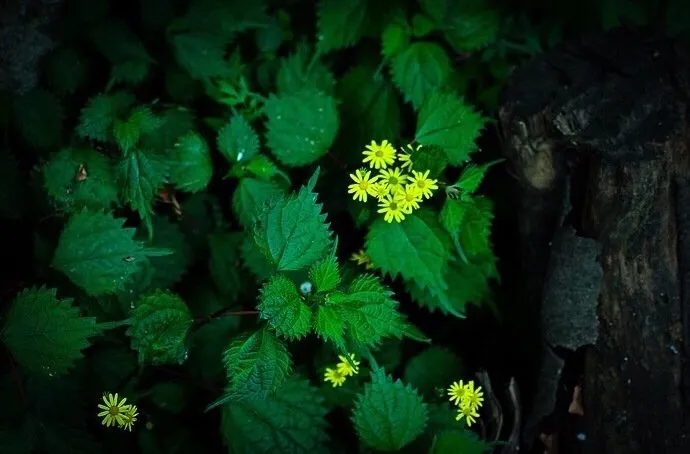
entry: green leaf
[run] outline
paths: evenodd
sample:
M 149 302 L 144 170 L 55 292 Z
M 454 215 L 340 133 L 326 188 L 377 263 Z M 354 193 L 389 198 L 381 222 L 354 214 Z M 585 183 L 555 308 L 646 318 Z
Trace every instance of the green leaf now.
M 218 131 L 217 142 L 218 148 L 222 155 L 230 162 L 237 162 L 249 160 L 258 154 L 260 146 L 259 137 L 252 127 L 241 114 L 236 114 Z
M 372 373 L 372 381 L 364 385 L 364 392 L 358 396 L 353 413 L 353 420 L 358 436 L 362 443 L 376 450 L 390 452 L 399 450 L 410 443 L 422 433 L 426 425 L 427 419 L 427 408 L 421 397 L 412 387 L 404 385 L 399 379 L 395 381 L 382 370 Z
M 332 94 L 335 86 L 335 80 L 333 75 L 329 69 L 324 65 L 322 61 L 312 56 L 309 46 L 300 43 L 293 54 L 280 60 L 280 67 L 276 79 L 277 94 L 289 94 L 298 92 L 304 89 L 309 89 L 321 91 L 328 94 Z
M 57 289 L 35 288 L 36 287 L 22 290 L 16 297 L 5 317 L 5 322 L 0 335 L 3 341 L 24 371 L 33 374 L 51 376 L 65 374 L 82 356 L 81 351 L 89 346 L 88 338 L 100 332 L 94 317 L 81 317 L 77 308 L 73 306 L 71 299 L 57 299 Z
M 366 24 L 367 12 L 367 0 L 320 0 L 317 6 L 317 25 L 318 33 L 317 40 L 319 52 L 326 53 L 355 45 L 361 38 Z
M 299 193 L 270 202 L 257 217 L 253 232 L 254 240 L 259 249 L 279 271 L 287 271 L 304 269 L 323 257 L 331 246 L 331 235 L 325 214 L 321 214 L 322 204 L 316 202 L 317 196 L 313 191 L 319 172 L 318 168 L 305 187 L 301 187 Z
M 229 299 L 229 302 L 234 302 L 237 298 L 243 285 L 239 272 L 240 266 L 240 246 L 244 236 L 242 233 L 226 233 L 212 234 L 208 236 L 209 248 L 209 271 L 215 285 L 218 290 L 223 297 Z
M 174 223 L 162 216 L 154 216 L 152 221 L 154 236 L 152 241 L 147 241 L 145 229 L 141 229 L 137 233 L 137 237 L 142 241 L 146 239 L 145 245 L 151 248 L 170 250 L 171 255 L 149 257 L 149 266 L 154 270 L 150 278 L 151 289 L 162 289 L 167 288 L 180 281 L 192 261 L 192 250 L 178 223 Z
M 344 332 L 346 326 L 344 317 L 339 308 L 327 302 L 318 306 L 314 320 L 314 329 L 317 335 L 326 341 L 332 342 L 343 351 L 345 347 Z
M 223 407 L 221 426 L 223 437 L 231 452 L 238 454 L 275 454 L 281 452 L 296 454 L 326 454 L 330 452 L 326 445 L 328 441 L 326 415 L 328 411 L 318 390 L 306 381 L 293 376 L 271 398 L 232 403 Z
M 154 131 L 162 125 L 163 120 L 154 115 L 150 108 L 143 106 L 136 106 L 132 111 L 126 120 L 114 120 L 113 135 L 116 142 L 121 149 L 126 153 L 135 147 L 143 134 L 149 134 Z
M 224 395 L 208 408 L 214 408 L 230 401 L 260 400 L 267 399 L 277 391 L 287 380 L 292 370 L 292 361 L 285 344 L 270 331 L 264 327 L 250 335 L 245 335 L 235 339 L 231 342 L 224 354 L 224 363 L 228 379 L 228 383 Z
M 429 454 L 454 454 L 458 453 L 469 454 L 484 454 L 493 450 L 493 446 L 479 439 L 475 433 L 468 430 L 447 430 L 439 434 L 434 441 Z
M 131 228 L 122 228 L 126 219 L 116 218 L 109 214 L 84 210 L 71 216 L 60 236 L 52 263 L 53 267 L 62 272 L 73 282 L 92 296 L 115 293 L 139 268 L 139 261 L 147 262 L 147 256 L 163 254 L 159 252 L 145 249 L 142 243 L 133 239 L 135 231 Z
M 49 54 L 46 58 L 46 75 L 51 88 L 57 93 L 61 95 L 70 95 L 75 93 L 79 87 L 85 83 L 87 75 L 87 62 L 83 55 L 75 49 L 71 47 L 60 47 Z
M 118 201 L 118 190 L 115 184 L 115 177 L 112 164 L 105 156 L 90 148 L 68 148 L 60 151 L 51 158 L 42 169 L 44 184 L 47 192 L 61 209 L 68 211 L 78 210 L 84 207 L 95 208 L 108 208 Z
M 423 14 L 414 14 L 412 21 L 412 32 L 415 37 L 423 37 L 434 31 L 436 27 L 433 21 L 427 16 Z
M 339 268 L 335 255 L 329 255 L 328 257 L 314 264 L 309 272 L 309 277 L 312 283 L 315 285 L 317 293 L 328 292 L 336 289 L 340 283 L 341 280 Z
M 59 145 L 61 139 L 63 114 L 59 99 L 52 94 L 41 89 L 35 89 L 15 99 L 14 107 L 15 121 L 25 141 L 32 147 L 39 149 L 47 149 Z
M 151 150 L 160 155 L 164 156 L 169 154 L 170 150 L 177 142 L 179 137 L 190 131 L 194 130 L 194 114 L 187 108 L 179 106 L 166 109 L 157 117 L 161 124 L 152 131 L 148 132 L 141 137 L 140 148 L 144 150 Z
M 415 140 L 423 145 L 435 145 L 443 148 L 447 155 L 449 162 L 453 165 L 458 165 L 468 160 L 470 154 L 477 149 L 476 141 L 485 125 L 485 119 L 460 97 L 452 93 L 442 92 L 437 92 L 428 97 L 419 113 Z
M 164 290 L 156 290 L 138 300 L 131 314 L 130 321 L 131 325 L 126 334 L 131 337 L 133 349 L 137 351 L 140 363 L 150 363 L 155 365 L 170 364 L 182 364 L 187 358 L 187 349 L 185 341 L 193 322 L 191 313 L 182 299 L 174 293 Z
M 241 246 L 241 254 L 244 265 L 254 276 L 258 282 L 263 282 L 268 280 L 276 271 L 275 265 L 273 265 L 259 249 L 252 237 L 246 237 Z
M 197 132 L 189 131 L 178 139 L 173 152 L 173 160 L 171 164 L 170 175 L 171 179 L 179 190 L 187 192 L 198 192 L 205 189 L 210 182 L 213 175 L 213 164 L 211 158 L 210 152 L 205 140 Z
M 376 69 L 368 66 L 356 66 L 351 69 L 340 79 L 338 87 L 338 97 L 343 100 L 341 108 L 343 112 L 343 128 L 347 131 L 353 131 L 354 135 L 359 143 L 367 143 L 373 139 L 380 140 L 400 137 L 401 128 L 401 118 L 400 105 L 394 87 L 380 75 L 376 77 Z
M 121 91 L 110 94 L 100 94 L 90 99 L 85 108 L 82 109 L 79 121 L 76 131 L 81 138 L 105 142 L 109 141 L 112 136 L 112 127 L 116 119 L 125 114 L 130 107 L 135 101 L 134 96 L 128 92 Z
M 325 154 L 335 139 L 339 126 L 339 119 L 335 99 L 329 95 L 319 91 L 308 89 L 304 89 L 298 92 L 277 96 L 271 95 L 264 105 L 263 110 L 268 119 L 266 136 L 267 144 L 279 161 L 288 166 L 296 167 L 303 166 L 313 163 Z
M 123 201 L 129 204 L 132 209 L 138 211 L 141 217 L 151 234 L 151 217 L 153 213 L 153 203 L 160 188 L 166 180 L 167 164 L 153 153 L 135 149 L 123 157 L 117 168 L 121 194 Z
M 269 326 L 275 330 L 277 334 L 291 340 L 298 339 L 305 336 L 310 331 L 312 322 L 312 311 L 303 300 L 295 284 L 289 279 L 282 275 L 275 275 L 262 288 L 257 308 L 260 312 L 261 318 L 267 320 Z
M 459 235 L 461 244 L 466 252 L 471 256 L 482 256 L 487 254 L 492 255 L 491 241 L 490 239 L 493 217 L 493 204 L 490 198 L 484 197 L 476 197 L 472 199 L 472 203 L 465 204 L 466 211 L 463 220 Z
M 395 21 L 388 24 L 384 29 L 381 36 L 382 46 L 382 54 L 386 57 L 391 57 L 405 49 L 409 42 L 409 34 L 407 24 L 402 21 Z
M 464 371 L 461 359 L 453 352 L 443 347 L 436 346 L 432 346 L 410 359 L 405 368 L 404 375 L 404 381 L 415 387 L 425 396 L 431 399 L 439 395 L 441 391 L 445 397 L 447 387 L 453 382 L 459 379 Z
M 451 0 L 420 0 L 421 7 L 433 20 L 439 29 L 445 32 L 446 39 L 456 51 L 463 53 L 476 51 L 486 46 L 496 39 L 500 30 L 501 22 L 499 12 L 489 7 L 484 0 L 466 0 L 462 2 L 458 2 Z
M 464 168 L 457 182 L 452 186 L 459 189 L 464 193 L 470 195 L 474 194 L 482 183 L 489 168 L 495 164 L 503 161 L 501 160 L 496 160 L 481 165 L 469 164 Z
M 427 97 L 441 89 L 444 85 L 451 71 L 451 63 L 449 57 L 440 45 L 430 42 L 417 42 L 412 44 L 393 58 L 391 66 L 393 80 L 403 94 L 406 101 L 411 102 L 415 109 L 419 109 Z
M 443 149 L 437 146 L 423 146 L 411 153 L 413 165 L 413 169 L 418 170 L 422 168 L 424 172 L 429 169 L 429 178 L 434 178 L 438 179 L 442 174 L 448 164 L 448 159 Z
M 232 203 L 233 211 L 235 215 L 243 226 L 248 227 L 252 226 L 256 217 L 264 208 L 268 202 L 284 196 L 286 191 L 281 185 L 274 181 L 270 180 L 261 180 L 253 178 L 242 178 L 233 195 Z
M 225 39 L 213 34 L 201 32 L 191 32 L 172 35 L 170 39 L 174 52 L 175 57 L 179 65 L 186 69 L 194 79 L 201 80 L 213 77 L 222 77 L 229 74 L 230 70 L 225 58 Z
M 393 277 L 401 274 L 404 279 L 414 281 L 423 288 L 444 289 L 448 287 L 441 277 L 450 258 L 451 243 L 450 239 L 437 220 L 432 212 L 423 209 L 409 216 L 402 223 L 387 223 L 381 218 L 377 219 L 371 227 L 367 236 L 366 247 L 366 252 L 375 266 Z

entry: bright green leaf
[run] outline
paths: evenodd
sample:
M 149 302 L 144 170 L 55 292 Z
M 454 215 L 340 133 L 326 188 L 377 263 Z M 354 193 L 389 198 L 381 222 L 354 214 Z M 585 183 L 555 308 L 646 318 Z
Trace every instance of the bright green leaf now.
M 117 118 L 123 115 L 135 101 L 134 96 L 130 93 L 122 91 L 109 94 L 99 94 L 89 100 L 86 107 L 82 109 L 79 121 L 76 130 L 78 135 L 83 138 L 97 141 L 106 142 L 112 137 L 112 126 Z
M 333 75 L 327 67 L 319 60 L 314 60 L 309 47 L 303 43 L 297 45 L 295 52 L 281 60 L 276 80 L 277 93 L 282 94 L 289 94 L 298 92 L 304 89 L 309 89 L 318 90 L 328 94 L 332 94 L 335 84 L 335 80 Z
M 248 227 L 252 225 L 257 214 L 262 211 L 267 203 L 278 198 L 282 198 L 285 194 L 285 189 L 280 185 L 274 181 L 268 180 L 260 180 L 253 178 L 242 178 L 235 191 L 232 201 L 233 212 L 243 226 Z
M 362 36 L 367 17 L 367 0 L 320 0 L 317 6 L 317 24 L 318 32 L 317 41 L 319 49 L 323 54 L 355 45 Z
M 138 352 L 140 363 L 150 363 L 155 365 L 168 364 L 182 364 L 187 358 L 187 349 L 185 342 L 193 321 L 191 313 L 182 299 L 175 294 L 165 290 L 158 290 L 145 296 L 138 300 L 131 314 L 130 321 L 131 325 L 127 332 L 132 340 L 132 348 Z
M 451 165 L 459 165 L 466 161 L 471 153 L 477 149 L 476 141 L 485 125 L 485 119 L 460 97 L 452 93 L 437 92 L 428 97 L 419 113 L 415 140 L 423 145 L 435 145 L 444 149 Z
M 194 79 L 201 80 L 213 77 L 221 77 L 229 74 L 229 67 L 225 59 L 225 40 L 221 37 L 209 33 L 199 32 L 190 32 L 172 35 L 170 39 L 173 47 L 175 56 L 178 64 L 187 70 Z
M 339 119 L 335 99 L 325 93 L 313 90 L 305 89 L 298 92 L 278 96 L 272 95 L 266 102 L 263 109 L 268 118 L 266 138 L 267 144 L 279 161 L 288 166 L 296 167 L 308 165 L 314 162 L 325 154 L 335 139 L 339 126 Z
M 364 392 L 358 396 L 353 413 L 353 420 L 359 439 L 366 445 L 376 450 L 390 452 L 399 450 L 410 443 L 421 434 L 427 423 L 427 408 L 421 397 L 412 387 L 404 385 L 399 379 L 395 381 L 382 370 L 372 373 L 372 381 L 364 385 Z
M 257 134 L 252 127 L 242 115 L 236 114 L 218 131 L 217 142 L 218 149 L 225 158 L 230 162 L 237 162 L 249 160 L 258 154 L 260 145 L 259 138 Z
M 490 237 L 493 218 L 493 204 L 490 198 L 484 197 L 474 197 L 471 203 L 465 205 L 466 211 L 460 231 L 460 241 L 465 251 L 471 256 L 476 256 L 491 255 L 492 251 Z
M 429 170 L 429 178 L 438 179 L 448 165 L 448 159 L 443 149 L 437 146 L 423 146 L 411 153 L 413 165 L 413 169 L 426 171 Z
M 0 337 L 24 371 L 33 374 L 48 376 L 61 375 L 67 372 L 82 355 L 81 351 L 89 346 L 88 338 L 100 332 L 94 317 L 81 317 L 77 308 L 73 306 L 71 299 L 57 299 L 57 290 L 44 288 L 31 288 L 22 290 L 16 297 L 5 317 L 5 322 L 0 333 Z
M 481 165 L 469 164 L 464 168 L 457 182 L 452 186 L 459 189 L 464 193 L 470 195 L 475 193 L 483 181 L 489 168 L 495 164 L 501 162 L 501 159 L 496 161 L 492 161 Z
M 16 99 L 14 105 L 15 120 L 23 137 L 30 146 L 40 149 L 47 149 L 59 145 L 61 139 L 63 111 L 59 101 L 53 94 L 41 89 L 34 89 Z
M 170 175 L 171 179 L 179 190 L 187 192 L 198 192 L 204 190 L 210 182 L 213 175 L 213 165 L 209 149 L 203 137 L 196 132 L 190 131 L 180 137 L 175 145 L 173 152 L 173 158 L 170 169 Z
M 150 227 L 154 200 L 166 179 L 167 163 L 153 153 L 135 149 L 123 157 L 118 166 L 117 172 L 122 199 L 138 212 L 146 225 Z
M 449 57 L 440 45 L 430 42 L 415 42 L 393 58 L 391 67 L 393 80 L 405 97 L 406 101 L 411 102 L 415 109 L 419 109 L 429 95 L 436 92 L 443 87 L 451 71 L 451 63 Z
M 257 308 L 260 312 L 260 316 L 268 322 L 269 326 L 275 330 L 277 334 L 288 339 L 298 339 L 305 336 L 311 330 L 312 318 L 312 311 L 302 298 L 295 284 L 289 279 L 282 275 L 275 275 L 262 288 Z
M 386 57 L 391 57 L 404 49 L 408 45 L 409 39 L 409 35 L 407 27 L 407 24 L 398 22 L 392 22 L 383 29 L 381 40 L 382 42 L 382 54 Z
M 328 292 L 336 289 L 340 283 L 340 273 L 338 264 L 335 255 L 329 255 L 329 256 L 313 265 L 309 272 L 309 277 L 312 283 L 315 285 L 317 293 L 324 292 Z
M 341 312 L 335 304 L 330 304 L 326 303 L 318 306 L 314 320 L 314 329 L 317 335 L 326 341 L 332 342 L 337 346 L 344 350 L 345 343 L 344 339 L 345 321 Z

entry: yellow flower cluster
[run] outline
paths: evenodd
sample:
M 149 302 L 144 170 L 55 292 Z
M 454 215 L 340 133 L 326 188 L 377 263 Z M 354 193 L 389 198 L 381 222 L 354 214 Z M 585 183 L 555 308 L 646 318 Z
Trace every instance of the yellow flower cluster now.
M 98 408 L 102 410 L 97 416 L 103 417 L 102 424 L 108 427 L 115 425 L 122 429 L 126 429 L 131 431 L 133 425 L 137 420 L 138 413 L 136 405 L 129 404 L 125 404 L 127 398 L 118 399 L 118 394 L 107 393 L 103 397 L 104 404 L 98 404 Z
M 458 407 L 458 413 L 455 419 L 459 421 L 465 418 L 468 427 L 472 425 L 479 416 L 478 410 L 482 405 L 484 400 L 483 393 L 480 386 L 476 387 L 474 381 L 470 380 L 465 385 L 461 379 L 460 381 L 452 383 L 448 391 L 449 400 Z
M 357 169 L 350 177 L 355 183 L 348 185 L 348 193 L 353 195 L 354 200 L 366 202 L 369 196 L 377 199 L 379 208 L 378 213 L 382 213 L 386 222 L 402 222 L 406 215 L 410 214 L 416 209 L 420 208 L 420 203 L 425 199 L 431 198 L 434 190 L 438 189 L 437 180 L 429 178 L 429 170 L 421 171 L 413 170 L 413 164 L 410 152 L 419 150 L 420 146 L 414 149 L 411 145 L 407 145 L 407 150 L 402 150 L 398 153 L 395 149 L 386 139 L 379 144 L 375 140 L 366 146 L 362 163 L 368 165 L 370 169 L 365 168 Z M 378 174 L 372 177 L 371 169 L 377 170 Z M 396 160 L 401 164 L 396 167 L 392 167 Z M 406 169 L 410 173 L 403 173 Z
M 357 265 L 363 265 L 366 270 L 370 270 L 374 268 L 374 266 L 370 259 L 364 250 L 365 249 L 361 249 L 357 252 L 352 254 L 350 260 L 356 262 Z
M 326 371 L 324 375 L 324 380 L 331 383 L 334 388 L 343 385 L 348 376 L 358 374 L 360 361 L 355 360 L 355 354 L 349 354 L 350 362 L 348 362 L 347 358 L 339 354 L 340 361 L 334 369 L 330 368 L 326 368 Z

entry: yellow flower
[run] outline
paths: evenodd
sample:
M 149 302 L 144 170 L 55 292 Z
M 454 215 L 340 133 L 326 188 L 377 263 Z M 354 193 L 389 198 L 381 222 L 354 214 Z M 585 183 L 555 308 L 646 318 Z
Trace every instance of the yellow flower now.
M 462 380 L 461 380 L 451 384 L 451 385 L 448 389 L 448 396 L 450 396 L 449 400 L 456 405 L 460 405 L 464 396 L 466 388 Z
M 124 429 L 128 429 L 131 433 L 132 426 L 137 420 L 138 413 L 136 405 L 127 405 L 128 408 L 123 412 L 122 416 L 123 420 L 123 424 L 120 426 Z
M 378 177 L 370 178 L 372 172 L 364 169 L 357 169 L 354 175 L 350 173 L 350 178 L 356 183 L 348 185 L 348 193 L 354 193 L 353 200 L 360 200 L 363 202 L 367 202 L 367 194 L 375 196 L 374 188 L 374 184 Z
M 384 220 L 390 224 L 394 219 L 397 222 L 402 222 L 405 217 L 401 206 L 391 195 L 387 195 L 384 199 L 380 201 L 378 213 L 384 213 Z
M 374 193 L 375 193 L 374 197 L 375 197 L 380 201 L 387 196 L 390 192 L 390 191 L 387 186 L 383 183 L 376 183 L 374 186 Z
M 459 421 L 465 418 L 468 428 L 477 420 L 475 419 L 479 417 L 477 410 L 469 406 L 464 406 L 458 409 L 458 413 L 455 420 Z
M 484 400 L 483 393 L 480 385 L 475 389 L 474 381 L 469 381 L 465 387 L 464 393 L 462 399 L 462 406 L 467 406 L 475 410 L 482 406 Z
M 361 249 L 357 252 L 352 254 L 351 259 L 351 260 L 356 262 L 357 265 L 365 265 L 370 263 L 370 259 L 369 258 L 366 254 L 364 250 L 365 249 Z
M 337 369 L 326 368 L 326 372 L 325 372 L 324 377 L 325 381 L 330 382 L 334 388 L 343 385 L 346 380 L 346 375 Z
M 420 207 L 419 202 L 423 201 L 422 200 L 422 196 L 415 186 L 411 185 L 407 185 L 404 190 L 398 191 L 395 198 L 397 202 L 401 205 L 402 209 L 405 214 L 411 214 L 414 209 L 419 209 Z
M 413 175 L 411 179 L 411 183 L 416 187 L 425 198 L 429 199 L 433 195 L 432 191 L 438 189 L 438 187 L 436 184 L 437 180 L 428 178 L 429 170 L 428 170 L 422 174 L 422 172 L 412 171 Z
M 341 355 L 338 356 L 341 362 L 337 364 L 337 368 L 343 375 L 348 376 L 356 374 L 359 372 L 359 367 L 360 361 L 355 360 L 355 354 L 348 354 L 349 357 L 352 363 L 348 362 L 347 358 Z
M 390 193 L 394 195 L 403 188 L 409 177 L 408 175 L 402 173 L 401 168 L 394 168 L 390 170 L 381 170 L 378 177 L 379 185 L 384 185 L 386 190 Z
M 406 152 L 402 151 L 397 155 L 397 159 L 401 162 L 400 166 L 404 169 L 408 167 L 412 170 L 412 164 L 413 164 L 411 155 Z
M 362 162 L 365 163 L 369 162 L 370 167 L 377 169 L 385 169 L 388 165 L 392 165 L 395 161 L 396 153 L 394 148 L 387 140 L 383 140 L 380 145 L 373 141 L 368 145 L 363 153 L 365 157 Z
M 127 398 L 122 398 L 122 400 L 118 402 L 118 393 L 113 394 L 110 393 L 104 394 L 103 399 L 104 404 L 98 404 L 98 409 L 104 410 L 96 416 L 104 418 L 102 424 L 109 427 L 115 424 L 121 427 L 124 423 L 123 413 L 127 411 L 129 406 L 125 404 Z

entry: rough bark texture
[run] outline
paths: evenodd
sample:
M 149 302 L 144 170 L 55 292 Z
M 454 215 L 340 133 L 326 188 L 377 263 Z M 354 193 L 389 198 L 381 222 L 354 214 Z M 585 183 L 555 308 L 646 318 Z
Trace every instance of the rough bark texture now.
M 598 336 L 595 346 L 585 347 L 584 390 L 586 437 L 584 453 L 690 453 L 689 405 L 690 395 L 690 232 L 690 156 L 688 122 L 690 83 L 687 54 L 665 39 L 619 30 L 559 46 L 515 71 L 505 92 L 499 117 L 507 145 L 505 155 L 522 188 L 516 197 L 521 215 L 519 227 L 526 302 L 539 305 L 543 300 L 543 282 L 549 271 L 552 237 L 564 224 L 571 225 L 579 235 L 597 240 L 601 247 L 599 262 L 603 272 L 598 300 Z M 562 217 L 569 188 L 571 209 Z M 570 278 L 577 280 L 576 266 Z

